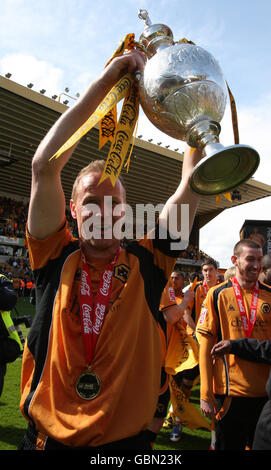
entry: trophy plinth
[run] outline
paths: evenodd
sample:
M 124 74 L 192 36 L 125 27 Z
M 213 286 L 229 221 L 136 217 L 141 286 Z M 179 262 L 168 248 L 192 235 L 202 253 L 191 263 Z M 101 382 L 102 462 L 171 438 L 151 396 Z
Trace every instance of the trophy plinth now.
M 222 119 L 225 111 L 228 94 L 227 85 L 219 64 L 211 54 L 197 45 L 186 42 L 174 42 L 172 32 L 168 26 L 161 24 L 152 24 L 146 10 L 140 10 L 139 17 L 145 21 L 145 28 L 140 37 L 139 42 L 146 54 L 147 60 L 144 70 L 139 80 L 140 100 L 143 111 L 154 126 L 169 136 L 186 142 L 191 146 L 202 150 L 203 158 L 196 167 L 191 177 L 191 188 L 196 192 L 203 195 L 210 195 L 226 193 L 247 180 L 253 175 L 259 164 L 259 154 L 252 148 L 245 145 L 233 145 L 225 147 L 219 143 L 219 136 L 221 128 L 219 123 Z
M 252 147 L 245 145 L 233 145 L 225 147 L 219 143 L 218 137 L 221 129 L 219 123 L 214 121 L 200 121 L 189 129 L 187 136 L 187 143 L 192 147 L 203 149 L 203 158 L 196 166 L 191 177 L 190 183 L 193 190 L 202 195 L 215 195 L 228 192 L 235 188 L 252 176 L 258 167 L 259 159 L 259 155 Z

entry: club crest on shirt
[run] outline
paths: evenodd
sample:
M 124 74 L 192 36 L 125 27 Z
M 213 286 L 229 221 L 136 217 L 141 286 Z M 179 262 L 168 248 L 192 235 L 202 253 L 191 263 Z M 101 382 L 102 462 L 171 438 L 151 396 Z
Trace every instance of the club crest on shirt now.
M 235 310 L 233 306 L 232 305 L 231 303 L 228 308 L 228 311 L 234 311 Z
M 124 283 L 126 283 L 128 279 L 128 276 L 130 268 L 126 265 L 125 264 L 121 264 L 116 266 L 115 265 L 113 272 L 113 277 L 118 279 L 119 280 Z
M 264 303 L 261 305 L 261 309 L 263 313 L 268 314 L 271 312 L 271 307 L 269 303 Z

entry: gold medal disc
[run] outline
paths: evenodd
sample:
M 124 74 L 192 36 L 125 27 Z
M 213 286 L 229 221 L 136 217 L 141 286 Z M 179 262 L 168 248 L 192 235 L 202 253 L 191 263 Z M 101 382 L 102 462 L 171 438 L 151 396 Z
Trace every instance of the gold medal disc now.
M 99 395 L 101 387 L 101 385 L 100 378 L 95 373 L 89 371 L 82 373 L 78 378 L 76 384 L 76 390 L 78 395 L 83 399 L 87 400 L 91 400 L 95 398 Z

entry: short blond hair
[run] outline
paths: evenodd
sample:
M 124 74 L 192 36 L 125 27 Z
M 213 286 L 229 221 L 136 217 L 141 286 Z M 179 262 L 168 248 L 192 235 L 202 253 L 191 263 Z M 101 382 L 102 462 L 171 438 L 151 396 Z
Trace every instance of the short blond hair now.
M 236 268 L 237 267 L 233 266 L 229 268 L 225 271 L 224 275 L 224 279 L 225 281 L 229 279 L 234 277 L 236 272 Z
M 79 183 L 83 176 L 84 176 L 90 173 L 101 173 L 103 172 L 106 161 L 102 159 L 98 160 L 95 160 L 91 162 L 86 166 L 81 169 L 76 178 L 74 182 L 72 190 L 71 199 L 75 201 L 77 194 L 77 190 Z M 125 192 L 126 192 L 126 190 L 124 182 L 121 176 L 118 177 L 123 187 Z

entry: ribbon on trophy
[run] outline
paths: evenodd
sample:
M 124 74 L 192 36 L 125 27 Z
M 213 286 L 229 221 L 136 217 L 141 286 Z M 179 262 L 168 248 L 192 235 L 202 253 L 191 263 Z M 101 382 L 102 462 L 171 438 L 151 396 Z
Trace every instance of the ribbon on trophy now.
M 109 177 L 113 186 L 114 186 L 117 180 L 124 163 L 130 144 L 138 118 L 139 108 L 139 102 L 138 83 L 134 80 L 130 87 L 128 95 L 125 99 L 112 143 L 109 152 L 105 166 L 99 184 Z M 131 152 L 126 163 L 129 167 Z
M 239 144 L 239 131 L 238 127 L 237 110 L 235 100 L 233 95 L 229 87 L 228 83 L 226 83 L 230 101 L 231 114 L 232 118 L 232 122 L 234 137 L 234 142 L 235 144 Z M 227 193 L 223 196 L 227 199 L 231 202 L 232 202 L 231 193 Z M 216 202 L 218 206 L 219 205 L 221 200 L 221 196 L 217 194 L 216 198 Z
M 99 184 L 107 178 L 110 178 L 112 184 L 114 187 L 124 163 L 138 118 L 139 110 L 139 104 L 138 81 L 129 73 L 122 77 L 106 96 L 86 122 L 70 137 L 50 159 L 59 158 L 63 153 L 74 145 L 90 130 L 97 124 L 100 123 L 99 130 L 99 148 L 105 145 L 106 142 L 111 141 L 111 145 L 104 169 Z M 134 34 L 127 34 L 106 65 L 108 65 L 115 57 L 119 56 L 132 49 L 135 45 Z M 117 123 L 117 103 L 123 99 L 124 101 L 120 117 Z M 126 164 L 128 170 L 133 144 Z
M 99 129 L 99 150 L 109 141 L 113 141 L 115 135 L 117 123 L 117 107 L 115 104 L 112 109 L 100 120 Z M 134 40 L 135 34 L 129 34 L 125 36 L 125 37 L 113 54 L 109 61 L 106 63 L 105 67 L 108 66 L 113 59 L 123 54 L 127 50 L 133 49 L 134 44 Z
M 226 83 L 228 91 L 230 102 L 232 121 L 233 130 L 234 136 L 234 142 L 235 144 L 239 144 L 239 131 L 238 127 L 237 110 L 235 100 L 233 95 L 229 87 L 228 83 Z M 231 193 L 227 193 L 223 196 L 227 199 L 231 202 L 232 202 Z M 216 202 L 218 206 L 219 205 L 221 200 L 221 196 L 217 194 L 216 198 Z

